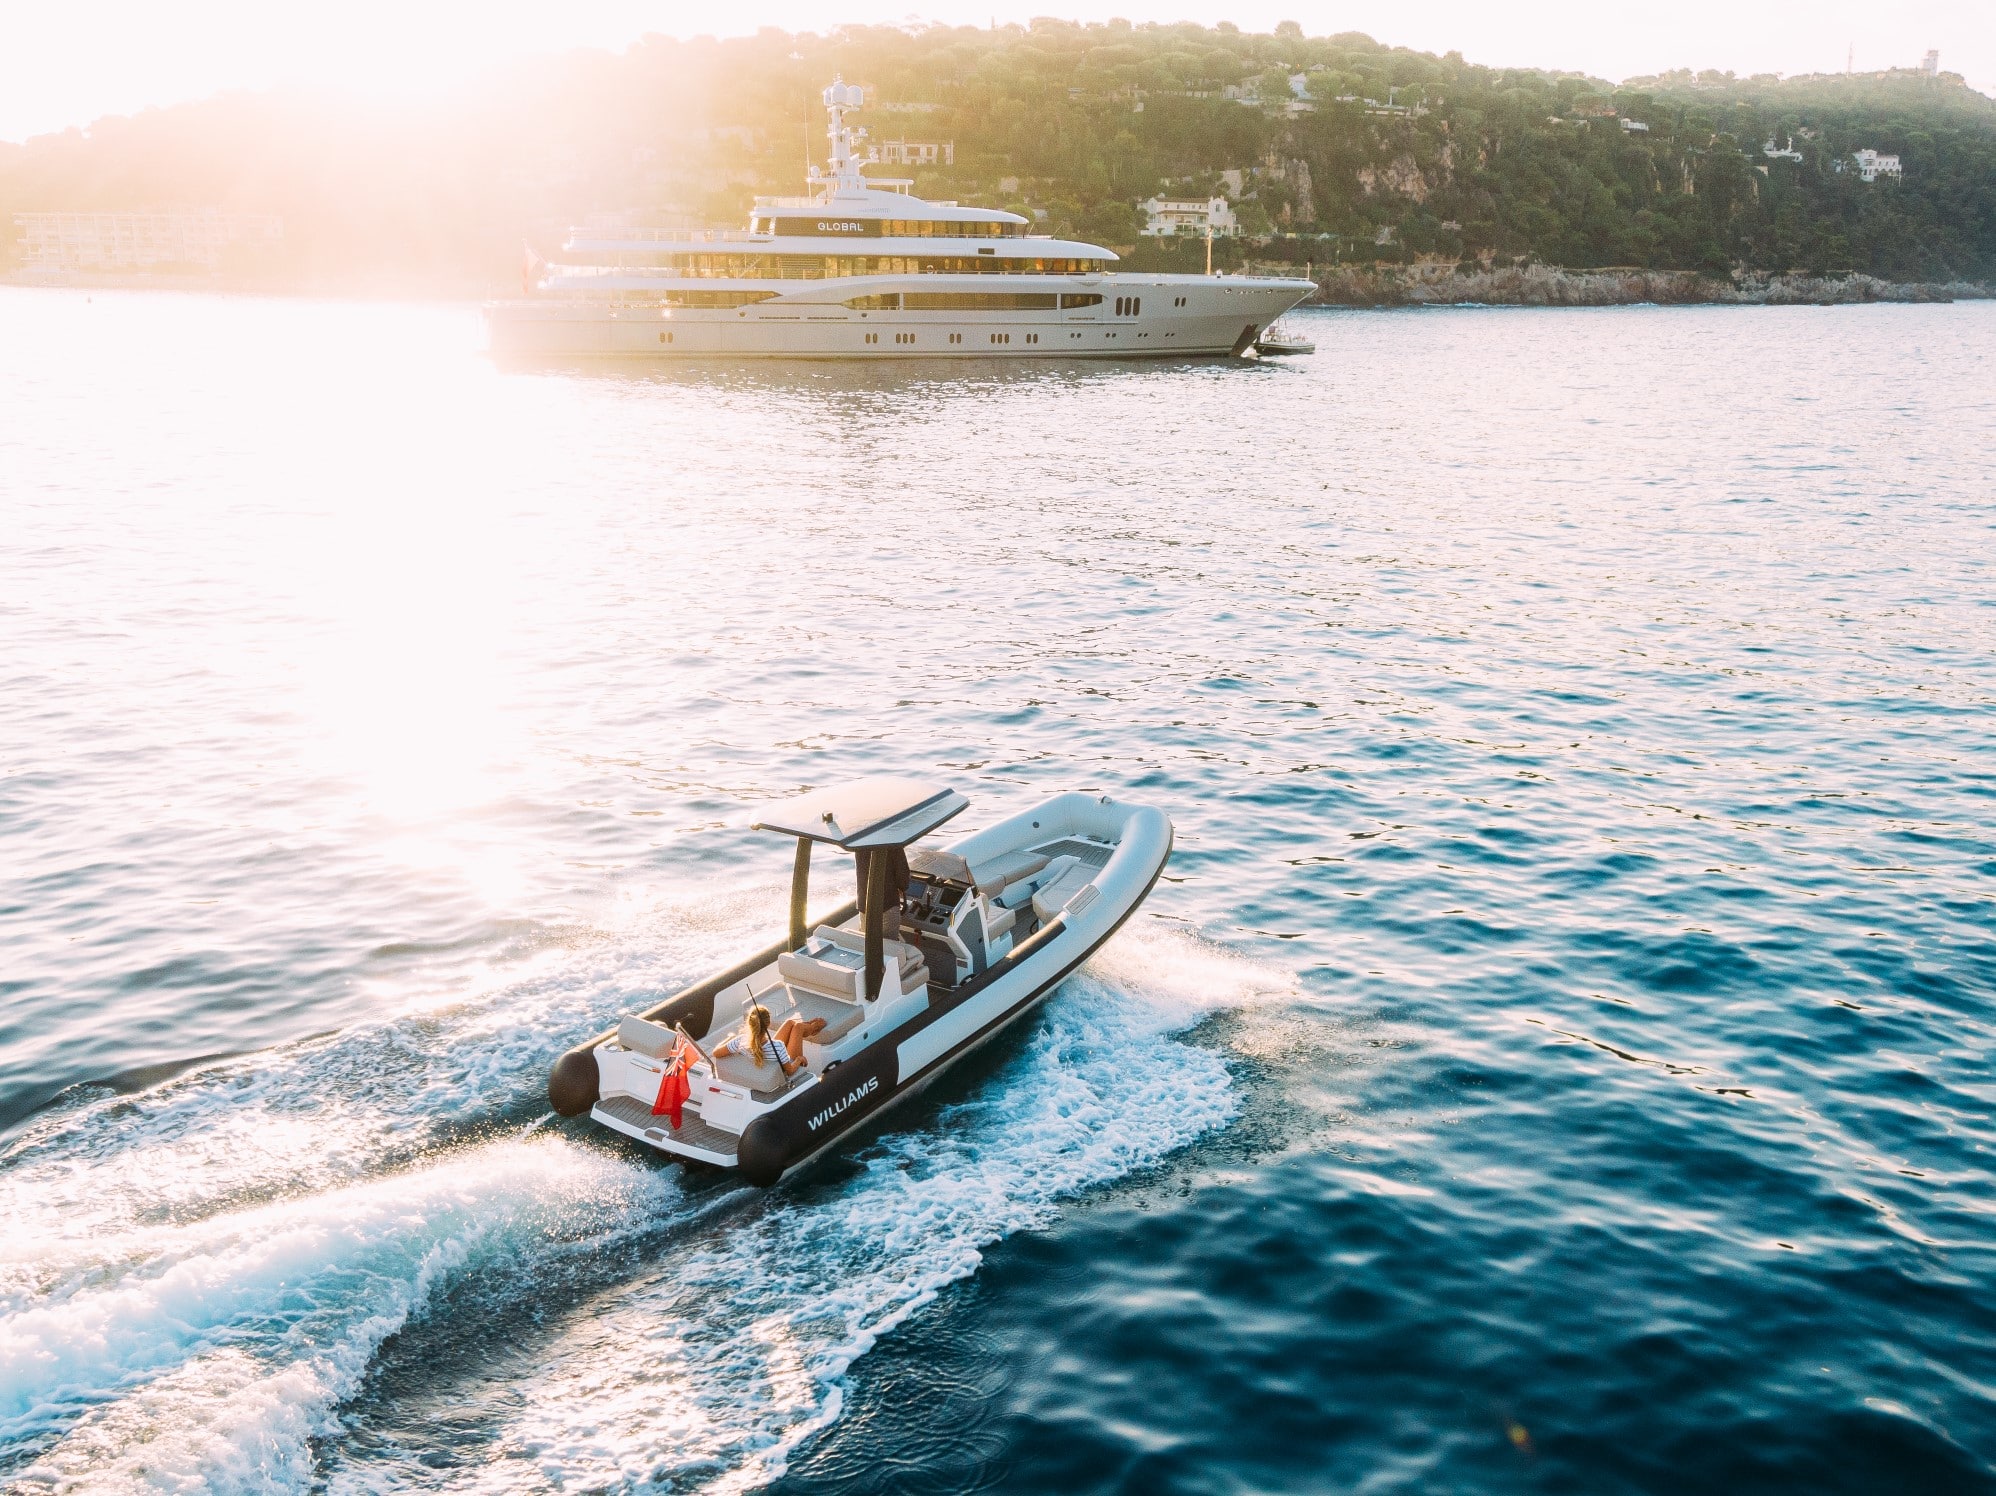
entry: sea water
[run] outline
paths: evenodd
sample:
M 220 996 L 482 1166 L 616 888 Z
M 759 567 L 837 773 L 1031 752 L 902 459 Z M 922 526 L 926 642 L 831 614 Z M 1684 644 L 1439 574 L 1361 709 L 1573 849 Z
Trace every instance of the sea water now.
M 1274 362 L 495 369 L 468 308 L 0 291 L 0 1479 L 30 1491 L 1572 1491 L 1996 1490 L 1992 1005 L 1996 1000 L 1996 306 L 1309 314 L 1315 357 Z M 1068 787 L 1156 803 L 1177 823 L 1176 856 L 1142 913 L 1032 1020 L 875 1135 L 767 1194 L 678 1168 L 543 1104 L 554 1054 L 780 932 L 790 850 L 746 829 L 769 797 L 890 770 L 945 779 L 972 798 L 971 826 Z

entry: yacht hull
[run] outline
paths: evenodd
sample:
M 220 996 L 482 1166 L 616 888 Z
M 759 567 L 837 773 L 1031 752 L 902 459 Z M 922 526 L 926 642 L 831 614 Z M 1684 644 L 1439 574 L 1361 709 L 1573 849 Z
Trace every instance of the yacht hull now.
M 1244 353 L 1274 320 L 1315 290 L 1311 282 L 1218 277 L 1036 279 L 1007 275 L 996 289 L 992 277 L 923 277 L 904 288 L 932 295 L 1010 293 L 1059 300 L 1062 293 L 1100 296 L 1101 304 L 1087 308 L 972 312 L 860 309 L 844 303 L 903 290 L 904 284 L 873 279 L 786 286 L 775 298 L 739 308 L 526 300 L 492 303 L 485 308 L 491 352 L 502 360 L 921 359 L 1203 357 Z

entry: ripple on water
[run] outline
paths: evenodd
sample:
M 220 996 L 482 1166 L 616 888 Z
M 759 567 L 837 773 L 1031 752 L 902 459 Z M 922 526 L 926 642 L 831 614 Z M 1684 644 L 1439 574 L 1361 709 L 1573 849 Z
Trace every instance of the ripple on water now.
M 797 1489 L 1995 1489 L 1986 1060 L 1995 976 L 1987 453 L 1996 437 L 1988 307 L 1324 315 L 1317 358 L 1276 365 L 497 372 L 460 310 L 12 291 L 4 293 L 0 690 L 0 1125 L 0 1469 L 48 1483 L 638 1489 L 781 1481 Z M 839 774 L 914 769 L 960 780 L 983 814 L 1032 789 L 1084 785 L 1168 805 L 1179 849 L 1142 922 L 1227 944 L 1128 934 L 1030 1030 L 897 1131 L 771 1200 L 667 1172 L 585 1127 L 539 1124 L 546 1056 L 769 932 L 784 858 L 744 832 L 747 805 Z

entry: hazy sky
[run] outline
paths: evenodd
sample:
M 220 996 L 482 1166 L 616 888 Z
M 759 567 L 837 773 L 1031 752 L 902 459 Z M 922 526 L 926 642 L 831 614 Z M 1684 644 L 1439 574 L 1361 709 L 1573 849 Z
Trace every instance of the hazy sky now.
M 12 139 L 235 88 L 310 81 L 402 93 L 460 79 L 508 56 L 583 46 L 620 48 L 646 32 L 744 34 L 764 25 L 821 32 L 838 23 L 931 20 L 982 25 L 1048 14 L 1074 19 L 1233 21 L 1246 30 L 1268 30 L 1279 20 L 1296 19 L 1312 34 L 1361 29 L 1384 42 L 1438 52 L 1458 48 L 1471 62 L 1578 70 L 1613 79 L 1683 66 L 1787 73 L 1841 70 L 1853 45 L 1859 70 L 1914 65 L 1929 47 L 1983 91 L 1996 93 L 1996 4 L 1988 0 L 1819 0 L 1675 0 L 1663 6 L 1596 0 L 1496 3 L 1491 0 L 1355 0 L 1334 4 L 1278 0 L 940 0 L 911 11 L 904 0 L 753 0 L 722 7 L 657 0 L 485 0 L 478 4 L 405 0 L 0 0 L 0 139 Z

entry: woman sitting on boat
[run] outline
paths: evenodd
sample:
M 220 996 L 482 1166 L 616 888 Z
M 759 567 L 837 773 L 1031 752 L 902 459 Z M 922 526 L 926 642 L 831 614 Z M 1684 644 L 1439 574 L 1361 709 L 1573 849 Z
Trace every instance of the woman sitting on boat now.
M 746 1041 L 727 1040 L 714 1050 L 715 1059 L 735 1053 L 746 1053 L 758 1068 L 772 1062 L 780 1067 L 786 1076 L 793 1075 L 803 1062 L 803 1043 L 825 1029 L 826 1020 L 822 1018 L 800 1019 L 795 1016 L 788 1018 L 772 1035 L 768 1010 L 758 1003 L 749 1010 Z

